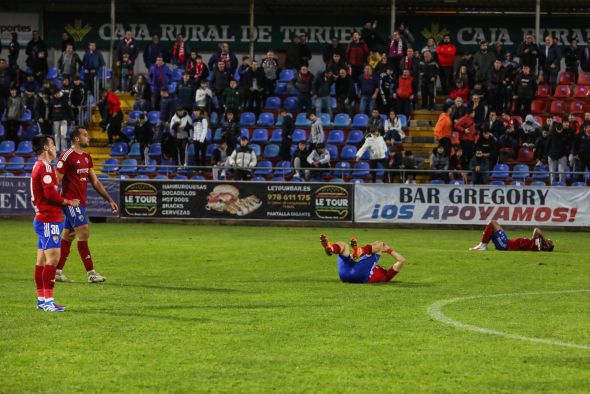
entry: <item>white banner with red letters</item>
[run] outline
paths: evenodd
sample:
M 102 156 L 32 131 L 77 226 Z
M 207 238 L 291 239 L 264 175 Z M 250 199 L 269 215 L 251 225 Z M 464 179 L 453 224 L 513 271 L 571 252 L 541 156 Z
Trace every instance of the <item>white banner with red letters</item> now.
M 356 184 L 354 193 L 355 199 L 355 210 L 354 221 L 360 223 L 389 223 L 402 224 L 407 223 L 464 225 L 485 224 L 491 220 L 496 220 L 505 225 L 582 227 L 590 225 L 590 187 L 559 187 L 505 186 L 437 185 L 373 184 Z

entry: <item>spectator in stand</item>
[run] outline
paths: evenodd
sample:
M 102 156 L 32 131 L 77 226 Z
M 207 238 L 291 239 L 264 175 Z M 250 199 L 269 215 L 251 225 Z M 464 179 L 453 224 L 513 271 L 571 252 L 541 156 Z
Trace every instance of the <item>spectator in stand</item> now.
M 533 148 L 535 142 L 541 131 L 541 125 L 535 121 L 534 116 L 529 114 L 525 117 L 525 121 L 523 123 L 519 132 L 520 136 L 520 141 L 522 146 L 529 149 Z
M 445 148 L 443 145 L 439 144 L 433 151 L 431 155 L 430 162 L 430 169 L 435 172 L 431 172 L 431 180 L 441 180 L 445 182 L 449 181 L 448 180 L 449 162 L 449 156 L 445 152 Z
M 437 52 L 440 73 L 440 77 L 442 92 L 445 96 L 449 94 L 452 83 L 453 70 L 454 62 L 456 51 L 455 45 L 451 43 L 450 39 L 450 35 L 446 34 L 443 38 L 443 43 L 437 46 L 436 50 Z
M 402 73 L 398 80 L 397 89 L 394 95 L 394 99 L 396 100 L 397 113 L 405 115 L 409 120 L 413 111 L 412 106 L 414 98 L 414 78 L 410 74 L 409 70 L 405 69 Z
M 300 42 L 301 42 L 299 35 L 294 35 L 291 44 L 287 49 L 286 53 L 285 68 L 290 69 L 296 69 L 296 70 L 300 69 L 303 64 L 302 59 Z
M 449 98 L 454 101 L 458 98 L 462 98 L 463 102 L 468 102 L 469 100 L 469 89 L 467 85 L 460 79 L 459 79 L 455 82 L 455 86 L 451 89 L 450 95 L 449 93 Z
M 165 86 L 167 89 L 172 77 L 172 73 L 168 66 L 163 62 L 163 58 L 160 56 L 156 58 L 156 63 L 150 68 L 148 77 L 152 92 L 153 92 L 152 99 L 152 108 L 160 108 L 160 92 Z
M 358 151 L 356 155 L 356 161 L 359 161 L 368 149 L 369 155 L 369 166 L 370 164 L 372 182 L 375 183 L 377 178 L 377 172 L 380 163 L 382 169 L 388 168 L 387 167 L 388 148 L 379 128 L 375 127 L 368 133 L 362 146 Z M 383 178 L 385 181 L 385 172 Z
M 314 77 L 309 71 L 307 66 L 301 66 L 300 70 L 295 78 L 294 84 L 298 91 L 299 112 L 309 111 L 312 107 L 311 98 L 311 94 L 313 85 Z
M 520 46 L 517 52 L 517 56 L 519 57 L 521 67 L 528 66 L 532 70 L 536 70 L 539 53 L 539 49 L 536 43 L 534 43 L 532 34 L 526 34 L 524 41 Z
M 223 92 L 229 85 L 231 75 L 226 68 L 226 63 L 222 61 L 217 62 L 217 66 L 213 72 L 213 76 L 211 80 L 211 87 L 213 94 L 213 103 L 214 107 L 219 109 L 223 108 L 222 96 Z M 245 76 L 244 83 L 246 83 L 247 78 Z M 246 86 L 246 90 L 251 87 Z M 260 79 L 260 85 L 263 83 Z
M 378 65 L 381 61 L 381 56 L 379 52 L 375 50 L 370 50 L 367 60 L 368 65 L 374 70 Z
M 260 66 L 264 72 L 264 97 L 267 97 L 273 94 L 276 84 L 278 76 L 278 71 L 279 67 L 277 59 L 276 59 L 273 51 L 267 51 L 267 56 L 261 62 Z
M 62 85 L 61 90 L 64 95 L 68 98 L 68 103 L 69 101 L 71 89 L 71 81 L 69 77 L 64 77 L 62 80 Z
M 590 171 L 590 123 L 586 123 L 584 126 L 583 131 L 580 132 L 575 141 L 573 150 L 574 158 L 574 167 L 576 174 L 575 176 L 577 181 L 584 182 L 584 171 Z
M 209 76 L 209 70 L 207 66 L 203 61 L 202 57 L 200 55 L 196 55 L 194 60 L 193 60 L 191 51 L 191 57 L 187 63 L 186 69 L 194 82 L 195 86 L 199 86 L 202 81 L 207 81 Z
M 443 107 L 443 111 L 440 115 L 434 128 L 435 137 L 438 143 L 444 147 L 447 156 L 450 155 L 451 149 L 451 139 L 453 127 L 453 123 L 451 119 L 451 114 L 453 110 L 453 107 L 447 103 Z
M 72 110 L 74 122 L 76 126 L 85 126 L 84 115 L 84 107 L 87 103 L 87 91 L 83 84 L 78 74 L 73 77 L 73 84 L 69 96 L 69 100 Z
M 211 113 L 211 106 L 213 99 L 213 94 L 211 90 L 208 86 L 207 80 L 201 80 L 200 85 L 195 94 L 195 107 L 201 108 L 207 113 Z
M 228 43 L 222 43 L 219 50 L 211 56 L 208 64 L 209 70 L 213 70 L 217 66 L 220 61 L 225 64 L 225 70 L 232 76 L 238 66 L 238 62 L 237 58 L 233 52 L 232 52 Z
M 190 114 L 193 108 L 195 100 L 196 89 L 194 84 L 187 72 L 185 72 L 182 77 L 182 80 L 178 84 L 176 88 L 176 106 L 184 109 L 186 113 Z
M 46 52 L 40 50 L 37 54 L 37 58 L 33 62 L 31 68 L 36 80 L 40 83 L 46 78 L 49 68 L 46 56 Z
M 410 45 L 414 43 L 415 40 L 414 37 L 410 31 L 408 25 L 404 22 L 400 22 L 399 27 L 398 25 L 398 30 L 401 38 Z
M 195 161 L 196 165 L 201 166 L 206 166 L 207 135 L 209 125 L 207 117 L 201 109 L 197 107 L 193 113 L 194 120 L 192 129 L 190 133 L 190 137 L 194 145 L 195 155 Z
M 545 39 L 545 45 L 540 48 L 539 63 L 543 78 L 543 83 L 553 86 L 553 87 L 557 85 L 558 79 L 557 77 L 560 69 L 561 57 L 561 52 L 557 44 L 556 44 L 551 36 L 547 36 Z
M 470 160 L 464 155 L 463 150 L 460 146 L 456 146 L 454 150 L 454 154 L 449 160 L 449 178 L 452 180 L 463 180 L 464 183 L 467 183 L 467 172 L 469 165 Z
M 119 66 L 120 84 L 120 91 L 126 93 L 130 92 L 133 78 L 134 70 L 134 64 L 129 55 L 130 54 L 124 53 L 121 61 Z
M 430 36 L 427 40 L 426 46 L 423 47 L 420 52 L 423 58 L 426 52 L 429 52 L 431 55 L 431 59 L 436 62 L 437 62 L 437 50 L 436 52 L 437 46 L 435 40 L 431 37 Z
M 334 75 L 336 75 L 340 69 L 344 68 L 348 73 L 348 66 L 346 63 L 345 59 L 339 53 L 335 53 L 332 57 L 326 68 L 326 70 L 331 70 Z
M 10 88 L 13 84 L 12 81 L 13 80 L 11 72 L 5 59 L 0 58 L 0 114 L 3 114 L 6 106 L 7 99 L 10 94 Z M 34 80 L 31 81 L 34 82 Z
M 514 84 L 514 94 L 513 98 L 515 101 L 515 113 L 523 117 L 529 115 L 531 110 L 531 105 L 536 93 L 536 83 L 535 78 L 531 73 L 531 68 L 527 65 L 523 65 L 521 73 L 516 78 Z
M 15 86 L 11 86 L 9 92 L 10 94 L 7 100 L 6 113 L 6 119 L 4 122 L 6 134 L 6 139 L 14 141 L 16 145 L 18 142 L 18 131 L 21 124 L 20 120 L 23 116 L 25 112 L 25 101 L 21 95 L 18 95 L 18 90 Z
M 487 82 L 488 98 L 488 108 L 497 112 L 497 113 L 501 113 L 503 110 L 504 99 L 508 83 L 504 69 L 503 69 L 501 60 L 495 59 Z
M 105 65 L 104 59 L 101 53 L 96 50 L 96 42 L 90 42 L 84 56 L 82 61 L 84 69 L 84 83 L 87 89 L 92 92 L 96 98 L 98 92 L 95 89 L 95 84 L 96 78 L 99 74 L 101 70 Z
M 568 155 L 571 151 L 573 136 L 570 129 L 566 129 L 562 123 L 555 122 L 550 132 L 546 142 L 549 167 L 552 183 L 557 181 L 565 183 L 566 179 L 567 161 Z
M 461 97 L 457 97 L 454 101 L 453 105 L 451 106 L 452 110 L 451 117 L 453 123 L 459 119 L 466 114 L 466 107 L 462 98 Z
M 505 112 L 502 115 L 502 121 L 504 128 L 503 132 L 498 139 L 498 146 L 501 151 L 504 148 L 510 148 L 513 152 L 517 152 L 519 145 L 519 141 L 518 130 L 520 126 L 519 122 L 515 119 L 511 119 L 510 115 Z M 506 158 L 502 158 L 501 162 L 505 162 Z M 508 157 L 512 156 L 508 152 Z
M 585 112 L 583 122 L 581 126 L 582 128 L 582 130 L 578 131 L 578 133 L 584 131 L 584 128 L 586 124 L 590 124 L 590 112 Z
M 380 115 L 379 110 L 375 109 L 373 109 L 367 123 L 367 126 L 365 134 L 366 136 L 370 134 L 375 128 L 379 131 L 380 135 L 384 135 L 384 123 Z
M 250 180 L 252 176 L 252 171 L 257 164 L 257 160 L 255 152 L 249 145 L 248 137 L 243 135 L 240 137 L 240 145 L 231 154 L 229 158 L 229 165 L 235 169 L 234 180 Z
M 379 93 L 379 82 L 373 73 L 370 66 L 366 65 L 364 69 L 364 73 L 359 77 L 358 84 L 358 88 L 360 95 L 359 113 L 365 113 L 372 111 L 375 104 L 376 99 Z
M 242 88 L 238 86 L 237 80 L 233 79 L 230 82 L 230 86 L 223 91 L 222 97 L 223 107 L 225 111 L 231 111 L 235 113 L 239 113 L 243 100 L 243 95 Z
M 286 161 L 291 161 L 291 153 L 290 153 L 292 141 L 292 136 L 294 128 L 294 124 L 293 117 L 285 109 L 281 109 L 280 114 L 282 118 L 281 134 L 282 138 L 281 142 L 280 153 L 281 160 Z
M 165 61 L 169 54 L 165 50 L 161 43 L 158 35 L 154 34 L 150 43 L 146 45 L 143 51 L 143 59 L 146 67 L 149 71 L 156 62 L 158 57 L 162 57 Z
M 486 106 L 482 104 L 480 96 L 474 93 L 471 97 L 471 101 L 470 106 L 475 113 L 474 120 L 477 126 L 479 126 L 485 122 L 487 118 L 487 110 Z
M 245 78 L 246 74 L 250 71 L 251 65 L 251 60 L 249 56 L 243 56 L 242 61 L 240 65 L 236 70 L 234 74 L 234 79 L 235 79 L 239 82 L 239 86 L 244 90 L 245 88 Z M 247 102 L 244 101 L 242 105 L 243 106 L 247 106 Z
M 488 182 L 489 173 L 490 165 L 488 159 L 484 155 L 483 151 L 478 148 L 475 153 L 475 155 L 471 160 L 469 164 L 469 168 L 471 172 L 471 183 L 474 185 L 486 185 Z
M 590 72 L 590 37 L 587 38 L 587 43 L 586 48 L 585 48 L 581 51 L 580 58 L 580 66 L 583 72 Z
M 387 57 L 387 53 L 383 52 L 382 54 L 381 52 L 381 62 L 376 66 L 374 71 L 376 75 L 380 75 L 386 72 L 387 68 L 391 67 L 393 71 L 393 66 L 389 63 Z
M 228 154 L 230 154 L 235 150 L 236 144 L 241 133 L 239 124 L 236 119 L 233 111 L 227 111 L 225 115 L 226 119 L 222 124 L 222 140 L 226 141 L 228 146 Z
M 171 51 L 172 57 L 172 64 L 173 64 L 182 69 L 184 69 L 191 52 L 190 48 L 184 39 L 181 33 L 176 36 L 176 41 L 173 43 Z
M 568 114 L 567 118 L 569 122 L 570 127 L 575 135 L 579 134 L 579 133 L 581 129 L 581 124 L 578 120 L 574 114 L 570 113 L 571 114 Z
M 574 74 L 574 83 L 576 83 L 578 78 L 579 73 L 579 69 L 581 57 L 581 51 L 579 47 L 578 48 L 577 38 L 571 37 L 571 42 L 569 47 L 565 48 L 564 52 L 565 66 L 565 71 L 570 72 Z
M 395 183 L 395 176 L 397 171 L 390 171 L 400 169 L 403 165 L 403 157 L 400 145 L 394 145 L 388 145 L 387 158 L 386 157 L 387 165 L 387 170 L 384 175 L 384 183 Z
M 419 84 L 419 76 L 420 60 L 419 56 L 417 56 L 412 48 L 407 48 L 407 55 L 403 57 L 400 63 L 400 70 L 399 75 L 403 75 L 403 70 L 408 70 L 410 75 L 413 79 L 413 83 L 412 88 L 414 93 L 418 92 Z
M 176 154 L 174 157 L 176 164 L 180 166 L 188 166 L 188 156 L 187 151 L 189 136 L 190 136 L 195 145 L 195 157 L 197 165 L 202 165 L 201 161 L 197 160 L 197 157 L 200 157 L 200 149 L 197 149 L 200 141 L 201 135 L 197 135 L 196 131 L 193 131 L 193 122 L 191 117 L 183 107 L 179 106 L 170 121 L 170 132 L 171 136 L 175 142 Z M 195 118 L 195 129 L 197 129 L 197 118 Z M 197 116 L 196 112 L 201 110 L 197 109 L 195 111 L 195 116 Z M 205 128 L 205 137 L 207 132 Z M 204 154 L 203 156 L 203 163 L 204 161 Z
M 365 66 L 367 58 L 369 51 L 366 43 L 361 39 L 361 35 L 357 32 L 353 32 L 352 40 L 349 44 L 346 51 L 346 62 L 350 65 L 351 69 L 351 76 L 355 81 L 363 72 L 363 67 Z
M 323 142 L 315 144 L 314 148 L 310 148 L 311 152 L 307 158 L 307 162 L 310 169 L 309 171 L 306 171 L 306 178 L 309 179 L 310 178 L 323 177 L 330 167 L 330 155 L 329 151 L 325 148 L 325 144 Z
M 301 35 L 300 38 L 300 52 L 302 65 L 305 65 L 309 67 L 309 63 L 312 57 L 312 53 L 311 50 L 307 44 L 307 38 L 305 35 Z
M 75 42 L 73 38 L 69 33 L 64 31 L 63 33 L 62 31 L 61 51 L 64 52 L 66 49 L 67 45 L 71 45 L 74 46 Z
M 152 142 L 153 138 L 153 131 L 151 126 L 145 114 L 141 113 L 139 116 L 134 128 L 134 138 L 136 142 L 140 144 L 140 152 L 142 156 L 144 166 L 149 164 L 149 147 Z
M 227 141 L 221 140 L 217 148 L 214 149 L 212 155 L 212 167 L 213 165 L 212 174 L 213 180 L 221 180 L 225 179 L 226 175 L 226 169 L 228 166 L 228 161 L 229 155 Z
M 331 69 L 327 69 L 322 73 L 320 73 L 316 79 L 314 84 L 313 93 L 315 100 L 315 110 L 318 114 L 323 112 L 328 113 L 332 118 L 331 97 L 331 87 L 334 82 L 334 78 Z
M 474 86 L 472 74 L 469 71 L 469 70 L 468 66 L 464 65 L 457 67 L 457 71 L 453 77 L 455 84 L 459 81 L 462 81 L 464 86 L 470 89 Z
M 130 66 L 132 73 L 133 71 L 136 59 L 139 53 L 139 48 L 136 41 L 133 37 L 131 31 L 126 31 L 125 36 L 118 44 L 116 51 L 117 58 L 116 65 L 118 67 L 122 67 L 124 60 L 124 55 L 127 54 L 128 58 L 127 62 L 130 62 Z
M 486 129 L 490 131 L 494 137 L 494 138 L 498 139 L 505 133 L 505 128 L 503 120 L 498 118 L 496 111 L 490 110 L 488 114 L 488 119 L 484 125 Z
M 354 82 L 347 72 L 345 68 L 341 68 L 338 72 L 338 77 L 335 81 L 335 91 L 337 103 L 337 107 L 336 112 L 340 113 L 344 112 L 350 114 L 352 109 L 353 102 L 355 101 L 355 93 Z
M 79 73 L 82 67 L 82 62 L 78 54 L 73 51 L 73 45 L 67 44 L 65 51 L 61 55 L 58 61 L 58 69 L 63 78 L 65 76 L 71 77 Z
M 142 111 L 149 111 L 151 107 L 151 103 L 152 97 L 150 84 L 149 84 L 144 75 L 140 74 L 137 78 L 137 80 L 132 90 L 132 94 L 134 94 L 136 99 L 136 103 L 135 107 Z
M 496 57 L 493 52 L 490 52 L 488 48 L 488 43 L 485 41 L 480 41 L 480 49 L 474 56 L 473 63 L 475 70 L 475 82 L 480 82 L 484 86 L 486 86 L 489 80 L 492 67 Z
M 18 33 L 16 32 L 11 32 L 11 36 L 12 38 L 8 46 L 8 60 L 9 68 L 13 68 L 17 63 L 18 58 L 20 50 L 20 45 L 18 41 Z
M 109 144 L 112 145 L 115 135 L 120 140 L 127 142 L 127 138 L 121 132 L 121 127 L 123 119 L 123 115 L 121 111 L 121 104 L 119 99 L 112 91 L 102 90 L 103 103 L 106 107 L 107 118 L 103 121 L 107 131 Z
M 71 110 L 68 102 L 68 98 L 64 96 L 61 90 L 55 88 L 52 92 L 52 96 L 49 102 L 49 120 L 52 122 L 54 139 L 57 151 L 61 151 L 67 149 L 67 135 L 68 125 L 72 118 L 71 114 Z
M 389 46 L 388 58 L 389 62 L 393 65 L 394 69 L 394 74 L 397 79 L 401 74 L 402 66 L 401 62 L 406 54 L 407 48 L 407 44 L 400 36 L 399 31 L 395 30 L 392 34 Z
M 365 23 L 363 28 L 360 33 L 362 40 L 366 43 L 369 50 L 374 51 L 380 49 L 380 45 L 384 45 L 388 44 L 378 35 L 376 28 L 377 28 L 377 21 L 375 20 L 371 22 L 370 21 Z
M 394 95 L 396 83 L 392 66 L 388 66 L 385 72 L 379 75 L 379 100 L 377 101 L 379 112 L 388 113 L 390 109 L 394 108 L 395 102 Z
M 464 116 L 457 120 L 455 124 L 455 129 L 459 134 L 460 143 L 464 157 L 468 162 L 474 154 L 475 143 L 477 138 L 477 126 L 474 120 L 475 112 L 473 108 L 469 108 Z
M 265 79 L 265 74 L 263 69 L 258 67 L 258 61 L 252 61 L 251 67 L 245 75 L 244 78 L 245 99 L 247 103 L 247 107 L 248 111 L 255 112 L 258 117 L 262 109 L 262 105 L 264 93 Z
M 385 120 L 383 128 L 384 132 L 384 138 L 387 145 L 390 146 L 403 143 L 405 136 L 402 125 L 401 121 L 394 110 L 389 111 L 387 119 Z
M 310 113 L 309 116 L 310 121 L 312 122 L 311 129 L 310 150 L 313 150 L 319 144 L 325 142 L 325 135 L 321 119 L 317 117 L 315 113 Z
M 503 61 L 505 57 L 505 53 L 503 48 L 503 44 L 501 42 L 497 41 L 494 43 L 494 47 L 492 51 L 492 52 L 496 60 L 498 60 Z
M 435 89 L 437 77 L 439 73 L 439 66 L 433 58 L 432 51 L 428 50 L 423 51 L 423 59 L 419 65 L 419 71 L 421 87 L 422 109 L 434 110 L 436 96 Z M 435 42 L 430 37 L 429 41 Z
M 497 163 L 498 151 L 496 140 L 489 129 L 484 128 L 481 133 L 480 137 L 477 142 L 475 148 L 477 154 L 478 149 L 483 152 L 483 156 L 489 161 L 489 167 L 491 168 Z
M 341 59 L 344 59 L 346 55 L 346 52 L 343 46 L 339 42 L 338 38 L 334 37 L 331 39 L 331 43 L 326 46 L 323 51 L 322 58 L 326 66 L 327 66 L 333 58 L 333 54 L 339 54 Z
M 295 170 L 293 177 L 296 178 L 301 178 L 301 171 L 307 171 L 306 168 L 308 168 L 307 158 L 310 153 L 308 149 L 305 141 L 299 141 L 296 149 L 293 155 L 292 165 Z
M 38 57 L 38 53 L 41 52 L 47 53 L 47 46 L 43 40 L 40 36 L 39 31 L 35 30 L 32 33 L 32 39 L 28 43 L 26 49 L 26 54 L 27 56 L 26 61 L 26 65 L 31 68 L 33 64 Z
M 175 101 L 169 94 L 169 90 L 167 86 L 160 89 L 160 103 L 159 107 L 160 115 L 158 121 L 156 125 L 156 135 L 155 137 L 156 141 L 163 140 L 164 133 L 168 131 L 171 119 L 175 112 Z M 170 144 L 171 149 L 173 144 Z M 169 156 L 174 156 L 173 153 Z M 170 152 L 172 153 L 172 148 Z

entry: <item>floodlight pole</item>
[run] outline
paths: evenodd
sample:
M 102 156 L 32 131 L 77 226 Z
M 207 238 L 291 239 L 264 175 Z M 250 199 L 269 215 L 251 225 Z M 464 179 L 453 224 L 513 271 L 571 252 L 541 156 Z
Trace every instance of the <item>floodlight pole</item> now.
M 391 6 L 390 21 L 391 25 L 390 28 L 390 32 L 392 35 L 395 29 L 396 15 L 396 0 L 391 0 Z
M 540 20 L 541 0 L 536 0 L 535 21 L 535 40 L 537 44 L 538 44 L 542 42 L 542 38 L 540 36 Z
M 254 5 L 254 0 L 250 0 L 249 5 L 249 53 L 250 59 L 254 60 L 254 12 L 255 8 Z
M 110 23 L 111 35 L 109 51 L 109 63 L 111 68 L 113 67 L 114 61 L 114 56 L 113 52 L 114 48 L 115 23 L 115 0 L 111 0 L 111 4 L 110 9 L 111 13 L 110 18 Z

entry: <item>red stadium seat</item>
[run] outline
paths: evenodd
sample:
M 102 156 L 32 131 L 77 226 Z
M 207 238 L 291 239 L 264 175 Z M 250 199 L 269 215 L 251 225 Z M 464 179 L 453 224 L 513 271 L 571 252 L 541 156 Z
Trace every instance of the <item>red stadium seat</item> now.
M 539 85 L 537 89 L 536 97 L 550 97 L 551 95 L 551 87 L 548 85 Z
M 580 72 L 578 78 L 577 84 L 586 86 L 590 85 L 590 72 Z
M 534 153 L 533 151 L 523 147 L 524 148 L 520 148 L 518 153 L 517 160 L 518 162 L 523 163 L 530 162 L 534 160 Z
M 541 99 L 536 99 L 532 101 L 531 109 L 531 113 L 534 114 L 542 114 L 546 112 L 547 106 L 548 101 Z
M 572 103 L 571 101 L 570 107 L 569 109 L 571 113 L 576 114 L 581 114 L 585 112 L 585 106 L 583 102 L 579 101 L 573 101 Z
M 575 77 L 574 73 L 572 72 L 565 71 L 560 74 L 559 80 L 559 84 L 562 85 L 570 85 L 575 83 L 574 79 Z
M 545 118 L 541 116 L 534 116 L 534 119 L 539 125 L 543 125 L 545 121 Z
M 571 90 L 569 85 L 559 85 L 558 87 L 557 85 L 554 95 L 554 97 L 561 98 L 569 98 L 571 94 Z
M 574 88 L 573 94 L 573 98 L 586 98 L 590 97 L 590 89 L 588 86 L 578 85 Z
M 518 116 L 512 116 L 511 121 L 512 125 L 514 125 L 516 121 L 519 127 L 523 122 L 522 117 Z
M 567 105 L 564 101 L 558 100 L 554 100 L 556 101 L 551 102 L 550 109 L 550 113 L 553 115 L 560 115 L 566 113 L 568 109 Z

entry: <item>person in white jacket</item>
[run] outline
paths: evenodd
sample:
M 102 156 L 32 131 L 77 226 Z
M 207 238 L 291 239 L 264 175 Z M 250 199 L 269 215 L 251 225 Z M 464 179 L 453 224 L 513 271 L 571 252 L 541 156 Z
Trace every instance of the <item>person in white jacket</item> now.
M 330 161 L 331 159 L 329 151 L 326 148 L 324 143 L 318 143 L 308 156 L 307 160 L 310 170 L 306 170 L 306 178 L 309 178 L 310 174 L 314 178 L 318 177 L 321 178 L 327 171 L 330 167 Z
M 395 112 L 396 111 L 390 111 L 387 118 L 384 123 L 384 138 L 386 142 L 389 146 L 402 143 L 405 137 L 401 121 Z
M 186 152 L 188 144 L 188 140 L 191 127 L 193 123 L 189 113 L 188 115 L 183 107 L 178 107 L 170 122 L 170 134 L 174 137 L 176 149 L 177 164 L 186 166 L 188 159 Z
M 200 166 L 204 166 L 206 163 L 206 159 L 207 141 L 206 141 L 208 130 L 208 121 L 206 116 L 201 108 L 197 107 L 193 112 L 194 118 L 193 125 L 193 129 L 190 137 L 195 149 L 195 161 L 196 165 Z
M 202 80 L 199 87 L 195 93 L 195 106 L 201 108 L 208 113 L 210 113 L 211 103 L 213 98 L 213 94 L 211 90 L 208 86 L 207 80 Z
M 252 169 L 257 165 L 257 159 L 254 150 L 248 145 L 249 141 L 247 136 L 243 135 L 240 139 L 240 146 L 234 150 L 228 160 L 230 166 L 235 168 L 234 180 L 250 180 L 252 175 Z
M 377 175 L 377 166 L 380 162 L 383 169 L 387 168 L 386 158 L 388 155 L 388 149 L 384 139 L 380 134 L 379 129 L 375 128 L 371 130 L 371 132 L 365 139 L 363 146 L 358 151 L 356 157 L 357 163 L 368 149 L 370 158 L 369 162 L 371 170 L 372 183 L 375 183 Z

